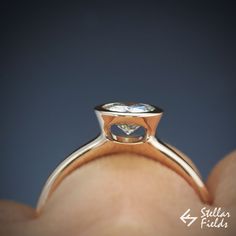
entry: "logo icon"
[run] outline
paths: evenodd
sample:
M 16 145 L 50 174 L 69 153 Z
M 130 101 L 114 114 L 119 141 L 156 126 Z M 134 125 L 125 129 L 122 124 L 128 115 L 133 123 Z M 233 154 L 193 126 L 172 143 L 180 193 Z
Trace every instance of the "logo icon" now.
M 187 224 L 188 227 L 192 225 L 194 222 L 195 221 L 196 221 L 198 217 L 196 217 L 190 216 L 189 211 L 190 213 L 190 209 L 189 209 L 185 212 L 184 213 L 184 214 L 180 216 L 181 221 L 183 221 L 183 223 Z

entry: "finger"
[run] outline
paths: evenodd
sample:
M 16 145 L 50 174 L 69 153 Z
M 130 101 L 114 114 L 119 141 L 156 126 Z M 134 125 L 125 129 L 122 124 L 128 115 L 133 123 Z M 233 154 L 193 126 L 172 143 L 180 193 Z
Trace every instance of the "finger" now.
M 213 196 L 214 198 L 214 203 L 215 205 L 224 206 L 232 206 L 236 205 L 236 181 L 235 183 L 236 177 L 236 151 L 234 151 L 229 154 L 214 167 L 208 178 L 207 185 L 209 190 Z
M 176 220 L 186 209 L 186 205 L 192 209 L 201 203 L 194 191 L 181 176 L 157 162 L 148 159 L 141 156 L 128 154 L 122 154 L 101 158 L 82 167 L 74 172 L 66 178 L 51 197 L 46 205 L 43 213 L 34 223 L 28 222 L 32 226 L 17 228 L 13 232 L 24 232 L 26 229 L 30 236 L 30 230 L 35 235 L 37 231 L 44 235 L 66 235 L 69 229 L 75 235 L 85 231 L 89 228 L 96 222 L 95 232 L 88 235 L 105 235 L 94 233 L 99 231 L 99 226 L 107 225 L 107 220 L 111 220 L 110 230 L 117 231 L 116 227 L 127 228 L 132 231 L 133 228 L 139 227 L 147 233 L 147 229 L 155 232 L 147 235 L 157 235 L 158 232 L 165 235 L 174 229 L 173 234 L 186 228 Z M 52 229 L 50 225 L 58 225 L 57 229 Z M 17 212 L 20 206 L 15 205 L 16 209 L 13 210 Z M 9 224 L 8 230 L 12 230 L 13 226 Z M 171 223 L 173 228 L 168 227 Z
M 20 204 L 12 201 L 6 200 L 1 200 L 0 203 L 0 225 L 3 224 L 13 222 L 25 221 L 31 219 L 35 216 L 35 210 L 29 206 L 23 205 L 25 204 Z
M 31 220 L 36 218 L 36 213 L 34 209 L 29 206 L 12 201 L 6 200 L 1 200 L 0 203 L 0 235 L 3 236 L 13 236 L 20 235 L 29 236 L 34 235 L 36 236 L 35 231 L 37 231 L 35 226 L 36 225 L 29 222 L 35 222 Z M 32 230 L 29 229 L 32 228 Z
M 65 222 L 65 225 L 61 224 L 58 230 L 63 231 L 67 227 L 74 230 L 78 234 L 85 231 L 95 221 L 97 226 L 101 225 L 109 219 L 113 222 L 110 227 L 114 226 L 121 220 L 131 225 L 135 224 L 140 225 L 146 224 L 165 235 L 166 231 L 171 231 L 169 224 L 175 222 L 175 227 L 179 229 L 183 227 L 178 220 L 180 214 L 186 210 L 186 205 L 192 209 L 202 204 L 195 192 L 182 177 L 170 169 L 155 161 L 130 153 L 113 155 L 98 159 L 83 166 L 69 175 L 61 184 L 52 195 L 47 202 L 41 215 L 41 220 L 45 225 L 52 224 L 52 222 Z M 146 225 L 142 227 L 146 228 Z

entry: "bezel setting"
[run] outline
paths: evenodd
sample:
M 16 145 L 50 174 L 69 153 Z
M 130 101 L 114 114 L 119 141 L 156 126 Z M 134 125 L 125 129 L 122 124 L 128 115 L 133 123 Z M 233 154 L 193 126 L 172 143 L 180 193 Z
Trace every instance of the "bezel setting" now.
M 143 103 L 126 102 L 115 102 L 111 103 L 107 103 L 95 107 L 95 112 L 97 116 L 102 132 L 104 136 L 113 141 L 121 143 L 138 143 L 147 141 L 149 137 L 155 135 L 156 128 L 162 115 L 163 110 L 155 106 Z M 126 137 L 116 135 L 111 131 L 111 127 L 115 125 L 125 133 Z M 135 131 L 141 127 L 145 130 L 145 134 L 139 137 L 133 136 Z

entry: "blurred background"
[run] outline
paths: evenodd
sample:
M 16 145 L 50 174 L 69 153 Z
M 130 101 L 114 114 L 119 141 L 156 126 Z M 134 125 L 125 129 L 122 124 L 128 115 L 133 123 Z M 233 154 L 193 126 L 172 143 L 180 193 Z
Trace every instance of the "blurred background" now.
M 5 1 L 0 7 L 1 26 L 0 83 L 0 198 L 15 200 L 35 206 L 37 199 L 45 180 L 58 163 L 74 150 L 98 134 L 99 130 L 93 107 L 98 104 L 115 101 L 130 101 L 150 103 L 163 108 L 165 112 L 159 125 L 157 137 L 177 147 L 193 159 L 205 179 L 212 168 L 222 157 L 236 148 L 236 33 L 235 7 L 232 1 L 129 1 L 79 1 L 75 3 L 60 1 L 44 4 L 40 2 Z

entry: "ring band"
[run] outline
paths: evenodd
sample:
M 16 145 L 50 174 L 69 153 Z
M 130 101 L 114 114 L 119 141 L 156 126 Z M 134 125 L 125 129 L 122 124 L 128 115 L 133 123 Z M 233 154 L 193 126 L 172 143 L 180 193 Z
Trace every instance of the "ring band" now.
M 41 212 L 46 202 L 51 195 L 62 181 L 67 176 L 73 171 L 84 164 L 103 156 L 110 154 L 114 154 L 127 152 L 145 156 L 161 163 L 173 170 L 185 179 L 193 188 L 200 198 L 203 203 L 212 204 L 212 199 L 206 187 L 198 173 L 199 173 L 193 166 L 178 153 L 166 144 L 157 139 L 155 136 L 157 126 L 163 113 L 163 110 L 155 106 L 142 103 L 108 103 L 95 107 L 95 111 L 100 125 L 101 131 L 100 135 L 90 142 L 80 148 L 67 157 L 53 172 L 49 177 L 44 186 L 38 201 L 36 209 L 37 213 Z

